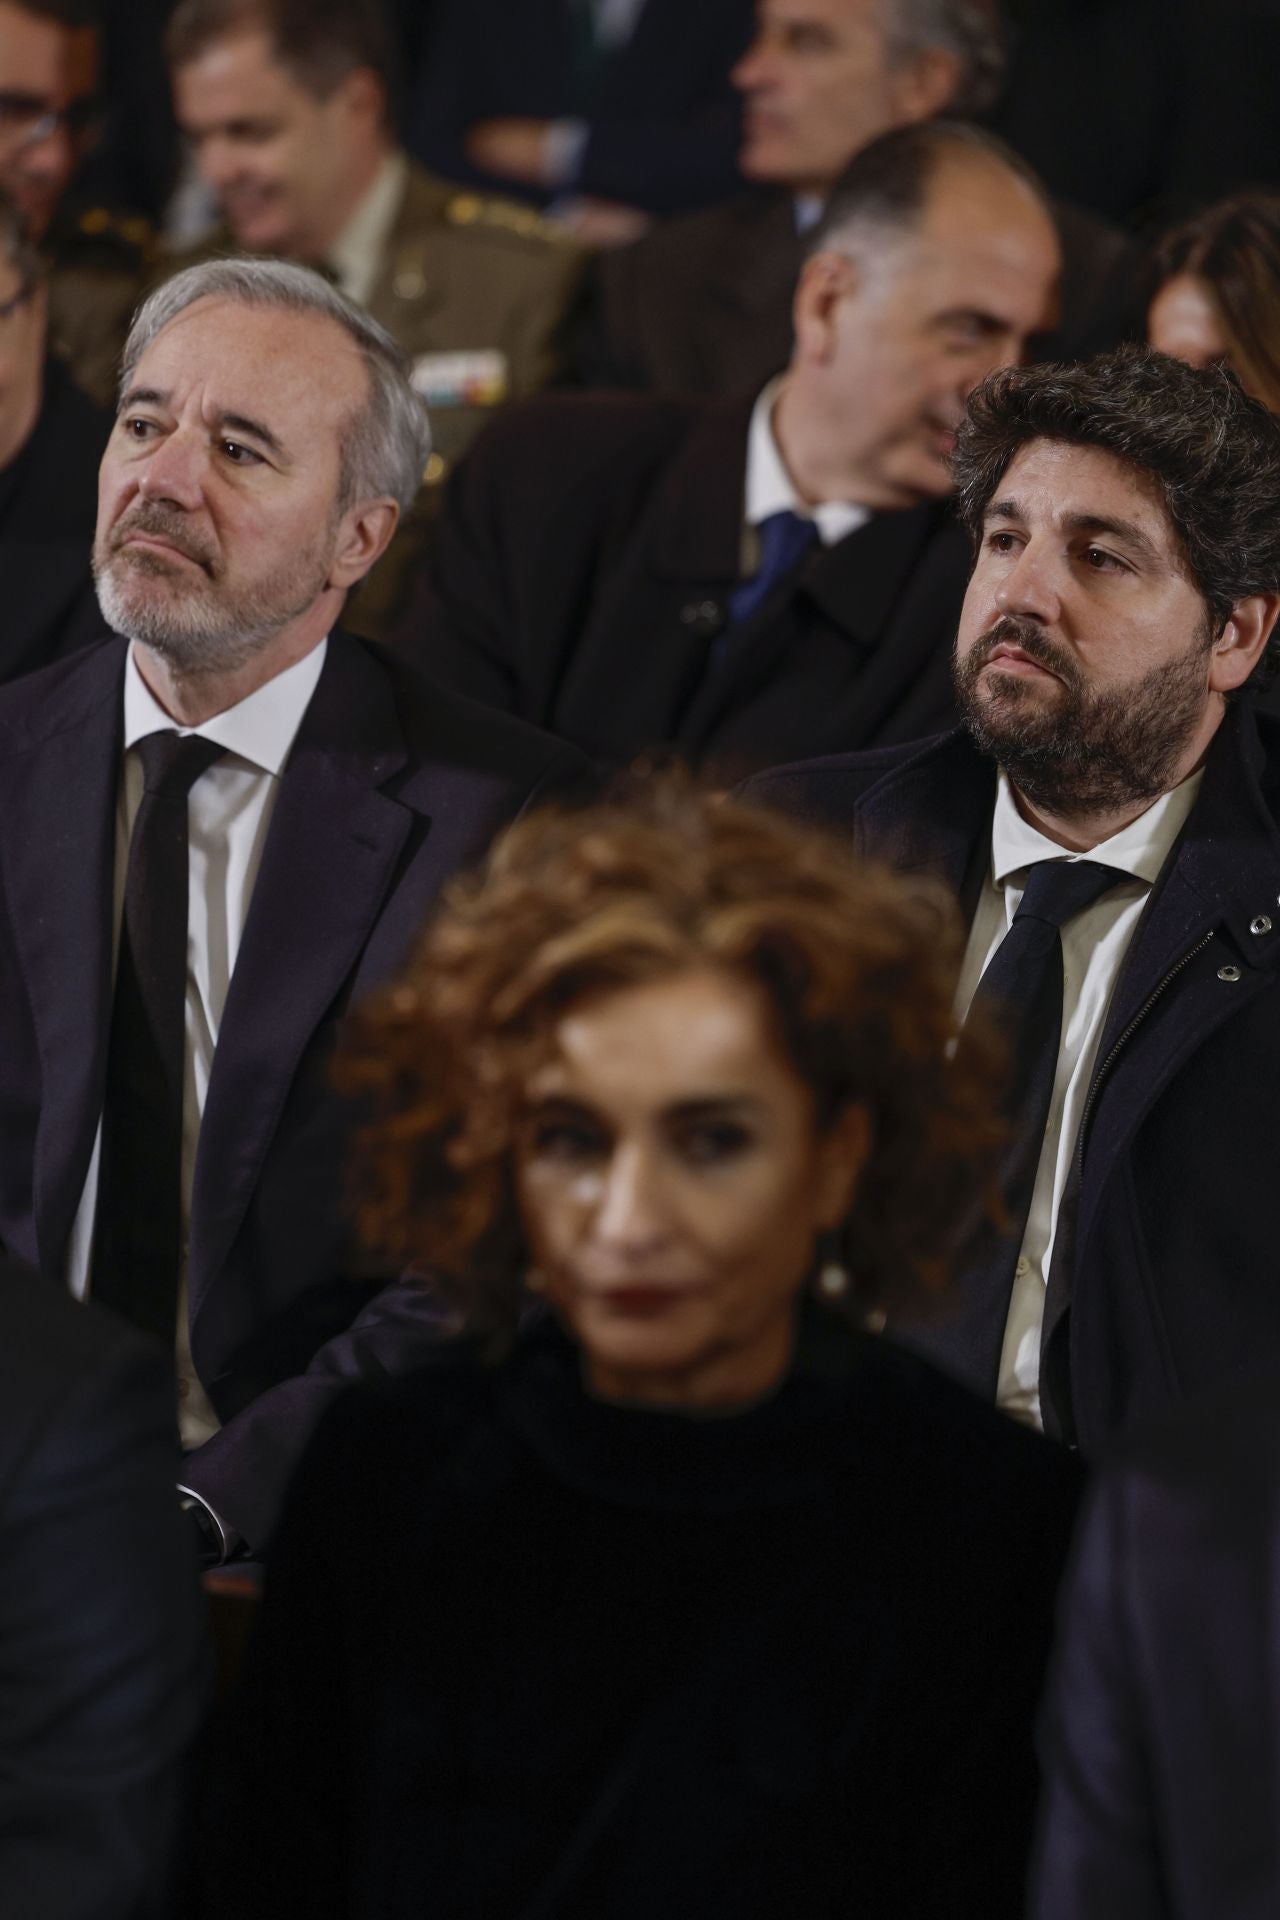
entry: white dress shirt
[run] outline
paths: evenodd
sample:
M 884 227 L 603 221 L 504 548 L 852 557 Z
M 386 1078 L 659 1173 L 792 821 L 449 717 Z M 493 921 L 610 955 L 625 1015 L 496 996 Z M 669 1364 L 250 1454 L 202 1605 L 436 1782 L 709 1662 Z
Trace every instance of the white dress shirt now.
M 1019 812 L 1010 783 L 1001 770 L 992 831 L 992 858 L 969 936 L 957 997 L 957 1012 L 964 1017 L 986 967 L 1011 926 L 1022 897 L 1028 867 L 1042 860 L 1085 860 L 1113 867 L 1128 877 L 1062 926 L 1063 1024 L 1055 1081 L 1023 1241 L 1017 1263 L 998 1377 L 997 1404 L 1037 1427 L 1041 1424 L 1039 1389 L 1040 1344 L 1046 1289 L 1060 1209 L 1112 992 L 1149 893 L 1194 803 L 1202 776 L 1198 771 L 1161 798 L 1129 826 L 1084 854 L 1072 854 L 1030 825 Z
M 118 950 L 130 840 L 143 793 L 143 771 L 135 744 L 156 731 L 192 732 L 225 748 L 224 756 L 195 781 L 188 800 L 189 854 L 188 937 L 181 1189 L 183 1248 L 176 1346 L 181 1437 L 186 1448 L 200 1445 L 218 1430 L 218 1421 L 191 1363 L 185 1256 L 198 1137 L 221 1019 L 283 770 L 324 663 L 327 641 L 243 700 L 193 729 L 178 727 L 147 689 L 130 648 L 124 675 L 124 760 L 117 804 L 113 952 Z M 101 1138 L 100 1124 L 70 1240 L 67 1273 L 70 1290 L 81 1299 L 89 1292 Z
M 744 577 L 750 577 L 758 567 L 758 528 L 773 514 L 786 510 L 813 521 L 821 545 L 832 546 L 869 521 L 870 509 L 856 503 L 836 500 L 810 505 L 801 499 L 786 469 L 773 428 L 774 409 L 786 376 L 781 374 L 768 383 L 757 398 L 750 419 L 747 450 L 744 515 Z
M 402 207 L 409 179 L 408 159 L 401 150 L 386 157 L 370 188 L 328 254 L 327 263 L 342 291 L 360 306 L 366 305 L 373 292 L 387 249 L 391 232 Z

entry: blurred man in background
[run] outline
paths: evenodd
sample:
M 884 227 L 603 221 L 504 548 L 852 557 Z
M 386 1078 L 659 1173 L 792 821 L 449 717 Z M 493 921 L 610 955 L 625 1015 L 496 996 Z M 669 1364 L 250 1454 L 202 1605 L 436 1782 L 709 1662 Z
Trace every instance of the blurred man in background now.
M 577 371 L 584 383 L 686 393 L 729 393 L 760 384 L 786 363 L 791 347 L 791 296 L 809 232 L 843 168 L 873 137 L 940 114 L 967 116 L 988 107 L 998 91 L 1005 59 L 998 0 L 759 0 L 756 37 L 733 73 L 746 105 L 739 167 L 757 192 L 665 226 L 599 263 Z M 1072 355 L 1105 343 L 1116 328 L 1114 285 L 1127 252 L 1119 234 L 1060 206 L 1055 210 L 1065 262 L 1061 314 L 1050 353 Z
M 66 366 L 47 352 L 48 295 L 43 263 L 28 239 L 14 203 L 0 190 L 0 607 L 0 681 L 36 669 L 99 638 L 102 630 L 89 562 L 96 518 L 97 468 L 111 427 L 110 417 L 79 390 Z
M 49 265 L 49 316 L 52 341 L 87 392 L 104 405 L 112 401 L 120 351 L 145 278 L 152 233 L 145 219 L 118 219 L 104 207 L 77 205 L 74 190 L 76 174 L 93 147 L 100 120 L 98 15 L 92 0 L 0 0 L 0 185 L 9 193 L 33 240 L 42 247 Z
M 966 125 L 932 121 L 883 136 L 855 159 L 831 199 L 795 292 L 796 346 L 787 372 L 756 395 L 726 403 L 560 395 L 512 412 L 481 440 L 450 486 L 429 573 L 397 638 L 448 684 L 562 734 L 604 759 L 625 761 L 646 748 L 670 746 L 721 775 L 846 745 L 879 746 L 943 729 L 953 718 L 948 660 L 969 562 L 965 543 L 947 510 L 949 451 L 970 390 L 993 368 L 1017 359 L 1053 300 L 1060 263 L 1052 218 L 1033 178 L 1000 143 Z

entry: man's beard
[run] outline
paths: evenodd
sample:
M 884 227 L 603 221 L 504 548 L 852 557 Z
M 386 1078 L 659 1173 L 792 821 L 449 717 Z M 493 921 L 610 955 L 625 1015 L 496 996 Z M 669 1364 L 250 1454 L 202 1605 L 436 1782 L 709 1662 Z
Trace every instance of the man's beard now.
M 1064 818 L 1103 814 L 1155 799 L 1178 782 L 1181 762 L 1207 707 L 1206 662 L 1214 631 L 1207 621 L 1185 653 L 1119 687 L 1093 691 L 1075 661 L 1032 622 L 1005 616 L 982 635 L 966 658 L 953 655 L 955 693 L 962 722 L 978 748 L 998 762 L 1016 788 L 1037 808 Z M 995 647 L 1009 643 L 1058 676 L 1059 685 L 1032 684 L 1014 673 L 988 677 L 979 690 L 979 678 Z
M 327 585 L 331 528 L 297 554 L 287 569 L 267 581 L 239 591 L 220 584 L 215 554 L 189 525 L 181 510 L 156 502 L 139 505 L 94 545 L 93 570 L 99 606 L 108 625 L 116 632 L 143 645 L 160 657 L 178 679 L 233 672 L 261 653 L 276 635 L 312 605 Z M 168 542 L 197 564 L 205 576 L 155 550 L 124 545 L 131 533 L 145 533 Z

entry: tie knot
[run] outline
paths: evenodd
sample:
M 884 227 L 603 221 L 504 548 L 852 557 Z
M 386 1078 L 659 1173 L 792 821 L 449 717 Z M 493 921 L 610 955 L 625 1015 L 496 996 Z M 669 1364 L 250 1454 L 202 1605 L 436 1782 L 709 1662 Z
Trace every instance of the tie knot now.
M 789 510 L 782 510 L 768 516 L 759 526 L 760 550 L 759 573 L 772 579 L 779 577 L 797 563 L 818 538 L 818 530 L 814 521 Z
M 1058 928 L 1101 898 L 1103 894 L 1127 877 L 1121 870 L 1091 861 L 1046 860 L 1034 863 L 1029 869 L 1027 883 L 1014 921 L 1032 918 Z
M 222 756 L 224 749 L 216 743 L 195 734 L 181 735 L 173 731 L 161 731 L 146 736 L 135 745 L 143 768 L 145 793 L 163 799 L 184 799 L 203 772 Z

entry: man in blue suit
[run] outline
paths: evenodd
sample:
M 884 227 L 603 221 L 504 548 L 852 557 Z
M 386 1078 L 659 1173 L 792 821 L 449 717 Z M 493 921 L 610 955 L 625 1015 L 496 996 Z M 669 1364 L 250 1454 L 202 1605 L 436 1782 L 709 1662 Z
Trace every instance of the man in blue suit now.
M 1280 735 L 1244 688 L 1268 670 L 1280 597 L 1280 430 L 1221 370 L 1195 372 L 1147 349 L 1128 349 L 1077 368 L 1028 368 L 998 373 L 973 395 L 954 459 L 960 503 L 977 551 L 954 654 L 962 730 L 916 746 L 814 761 L 758 777 L 751 792 L 848 832 L 860 850 L 938 874 L 961 896 L 971 927 L 957 990 L 960 1009 L 998 1004 L 1012 1038 L 1011 1145 L 1003 1182 L 1009 1229 L 962 1277 L 956 1312 L 928 1328 L 899 1329 L 983 1394 L 1088 1451 L 1126 1421 L 1280 1354 L 1280 1299 L 1274 1283 L 1273 1094 L 1280 1070 Z M 1039 940 L 1040 973 L 1023 965 Z

